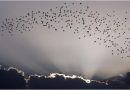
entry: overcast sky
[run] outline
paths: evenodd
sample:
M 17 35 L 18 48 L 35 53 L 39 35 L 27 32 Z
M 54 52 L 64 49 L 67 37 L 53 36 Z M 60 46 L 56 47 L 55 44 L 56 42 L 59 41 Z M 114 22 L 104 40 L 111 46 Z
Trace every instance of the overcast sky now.
M 122 56 L 128 56 L 130 55 L 130 51 L 125 54 L 124 54 L 112 56 L 111 48 L 106 48 L 103 43 L 100 45 L 93 42 L 96 36 L 97 37 L 105 37 L 100 34 L 96 34 L 95 36 L 84 38 L 82 36 L 83 32 L 77 35 L 74 35 L 72 30 L 65 28 L 66 32 L 59 31 L 49 30 L 45 26 L 45 28 L 40 25 L 35 24 L 30 32 L 25 32 L 22 34 L 19 33 L 14 31 L 12 37 L 10 37 L 8 33 L 4 33 L 4 36 L 0 36 L 0 52 L 1 58 L 0 62 L 6 64 L 4 65 L 14 66 L 30 73 L 47 74 L 51 72 L 59 72 L 63 73 L 72 74 L 82 75 L 86 77 L 87 78 L 91 78 L 95 76 L 97 76 L 105 78 L 111 77 L 117 75 L 128 72 L 130 69 L 130 58 L 121 58 Z M 40 11 L 50 12 L 48 11 L 52 8 L 54 12 L 58 13 L 58 11 L 54 8 L 63 6 L 65 2 L 64 1 L 60 2 L 56 1 L 49 1 L 23 2 L 25 1 L 21 2 L 13 1 L 15 2 L 0 2 L 0 25 L 7 18 L 11 18 L 16 19 L 16 17 L 25 16 L 28 12 L 31 13 L 33 9 L 34 12 L 41 10 Z M 100 13 L 100 17 L 106 16 L 107 13 L 111 15 L 115 10 L 115 17 L 119 18 L 120 22 L 123 22 L 124 18 L 129 18 L 130 14 L 130 2 L 123 1 L 121 2 L 113 1 L 115 2 L 106 2 L 100 1 L 96 2 L 96 1 L 83 2 L 82 5 L 79 5 L 80 2 L 74 2 L 75 6 L 72 5 L 73 1 L 66 1 L 67 5 L 72 11 L 79 10 L 84 10 L 86 6 L 90 6 L 90 11 L 87 12 L 89 12 L 93 11 L 94 12 L 96 11 Z M 127 24 L 126 22 L 126 27 L 122 26 L 124 32 L 126 32 L 126 35 L 116 41 L 121 47 L 125 47 L 126 46 L 122 44 L 124 39 L 130 37 L 130 33 L 129 28 L 130 20 L 128 19 Z M 52 24 L 58 28 L 59 28 L 60 24 L 66 25 L 63 21 L 62 23 L 58 24 L 56 23 Z M 74 22 L 75 27 L 77 26 L 82 27 L 82 25 L 75 23 Z M 91 19 L 87 19 L 86 23 L 89 23 Z M 99 26 L 102 30 L 105 26 Z M 3 33 L 0 30 L 0 33 Z M 80 36 L 80 39 L 77 38 Z M 112 20 L 111 18 L 108 19 Z M 116 50 L 115 48 L 112 49 Z

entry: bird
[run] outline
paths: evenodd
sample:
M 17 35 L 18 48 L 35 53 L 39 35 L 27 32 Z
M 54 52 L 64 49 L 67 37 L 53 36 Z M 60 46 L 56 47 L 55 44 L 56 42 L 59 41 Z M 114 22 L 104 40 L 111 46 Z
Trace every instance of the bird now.
M 7 18 L 1 23 L 0 27 L 1 33 L 7 33 L 11 36 L 14 35 L 14 32 L 18 32 L 21 34 L 22 34 L 28 31 L 30 33 L 35 25 L 40 25 L 43 27 L 41 28 L 46 28 L 49 30 L 60 31 L 60 29 L 63 33 L 68 30 L 72 31 L 72 34 L 76 35 L 79 38 L 77 39 L 81 39 L 81 37 L 86 37 L 88 38 L 97 36 L 96 41 L 93 37 L 93 42 L 95 43 L 99 43 L 99 45 L 103 45 L 108 49 L 115 48 L 117 48 L 112 50 L 112 55 L 120 55 L 120 56 L 124 54 L 124 52 L 128 52 L 126 53 L 127 55 L 129 51 L 130 52 L 128 49 L 130 46 L 130 38 L 126 37 L 124 41 L 122 41 L 124 44 L 126 49 L 123 48 L 118 40 L 127 36 L 127 35 L 130 30 L 129 26 L 128 28 L 126 27 L 128 19 L 128 17 L 124 17 L 123 21 L 117 14 L 116 16 L 116 10 L 111 10 L 113 11 L 109 13 L 105 13 L 105 15 L 102 15 L 99 11 L 95 10 L 89 10 L 91 7 L 87 5 L 86 6 L 83 2 L 78 2 L 78 4 L 75 4 L 75 2 L 70 2 L 72 6 L 71 7 L 68 3 L 64 2 L 63 5 L 57 6 L 55 8 L 51 8 L 46 11 L 42 10 L 35 10 L 37 11 L 32 10 L 31 12 L 27 12 L 25 15 L 16 17 L 17 18 Z M 72 7 L 76 9 L 77 5 L 81 5 L 79 6 L 82 7 L 76 10 L 71 9 Z M 125 11 L 125 14 L 129 13 L 127 12 L 129 11 Z M 83 8 L 84 6 L 85 5 L 85 8 Z M 124 57 L 122 58 L 121 56 L 122 60 Z M 57 27 L 55 26 L 58 25 Z

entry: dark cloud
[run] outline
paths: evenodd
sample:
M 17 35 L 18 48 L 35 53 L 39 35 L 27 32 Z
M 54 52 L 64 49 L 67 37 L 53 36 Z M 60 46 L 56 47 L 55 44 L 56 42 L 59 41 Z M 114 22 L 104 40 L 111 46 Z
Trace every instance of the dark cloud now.
M 128 72 L 125 79 L 126 84 L 128 84 L 130 88 L 130 72 Z
M 1 69 L 0 72 L 0 88 L 2 89 L 6 88 L 7 89 L 21 89 L 25 88 L 26 84 L 23 73 L 19 71 L 18 70 L 13 68 L 9 68 L 8 70 L 4 69 Z
M 30 75 L 29 78 L 27 78 L 25 79 L 24 73 L 21 71 L 17 69 L 13 68 L 6 69 L 0 66 L 1 67 L 0 72 L 0 88 L 2 89 L 4 88 L 9 89 L 13 88 L 14 90 L 15 88 L 18 89 L 26 88 L 33 89 L 89 89 L 107 89 L 105 88 L 114 89 L 126 89 L 130 88 L 130 72 L 127 73 L 126 76 L 123 77 L 119 76 L 111 78 L 104 80 L 89 80 L 82 78 L 84 77 L 73 75 L 71 76 L 63 74 L 55 73 L 51 73 L 50 75 L 46 76 L 34 75 Z
M 66 76 L 63 74 L 53 74 L 55 73 L 51 74 L 51 75 L 46 77 L 44 76 L 38 77 L 40 76 L 30 76 L 30 78 L 28 82 L 30 88 L 46 88 L 47 90 L 47 88 L 51 89 L 56 88 L 54 89 L 63 88 L 75 89 L 78 88 L 87 88 L 87 84 L 86 81 L 79 77 L 75 76 Z

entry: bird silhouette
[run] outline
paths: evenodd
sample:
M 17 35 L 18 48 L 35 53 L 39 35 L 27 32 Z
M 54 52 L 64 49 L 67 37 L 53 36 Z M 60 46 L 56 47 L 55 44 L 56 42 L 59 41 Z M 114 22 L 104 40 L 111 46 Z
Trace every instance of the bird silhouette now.
M 127 54 L 126 55 L 127 58 L 130 57 L 128 54 L 130 51 L 130 39 L 127 35 L 130 30 L 127 26 L 128 17 L 126 17 L 123 19 L 122 19 L 117 15 L 116 14 L 116 10 L 111 10 L 113 11 L 109 13 L 105 13 L 105 15 L 103 15 L 99 12 L 95 10 L 91 10 L 91 7 L 87 5 L 83 2 L 78 2 L 78 4 L 73 2 L 71 2 L 71 5 L 65 2 L 64 1 L 63 5 L 48 9 L 48 11 L 36 10 L 37 11 L 32 10 L 31 12 L 27 12 L 24 16 L 20 16 L 15 18 L 5 18 L 5 20 L 3 20 L 0 26 L 1 35 L 3 36 L 4 33 L 8 33 L 10 36 L 14 35 L 14 32 L 18 32 L 22 34 L 28 31 L 31 32 L 35 24 L 36 25 L 40 25 L 44 28 L 46 27 L 48 30 L 61 31 L 63 32 L 71 30 L 73 32 L 72 34 L 76 35 L 80 40 L 87 37 L 88 38 L 93 37 L 93 42 L 95 43 L 99 43 L 99 45 L 102 45 L 109 49 L 112 49 L 112 55 L 117 55 L 121 56 L 122 59 L 125 57 L 121 55 Z M 124 46 L 124 47 L 117 41 L 123 38 L 124 38 L 126 40 L 122 41 Z M 81 5 L 79 6 L 82 7 L 76 10 L 74 9 L 70 9 L 73 7 L 73 8 L 77 7 L 77 5 Z M 128 14 L 128 10 L 127 12 L 126 10 L 124 14 Z

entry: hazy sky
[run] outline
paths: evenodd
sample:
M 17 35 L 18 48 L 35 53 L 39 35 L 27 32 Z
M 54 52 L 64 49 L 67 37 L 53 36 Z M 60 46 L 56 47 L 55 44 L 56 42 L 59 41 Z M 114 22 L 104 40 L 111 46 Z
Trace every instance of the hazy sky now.
M 25 32 L 21 34 L 16 31 L 13 32 L 13 36 L 11 38 L 8 33 L 4 33 L 4 36 L 0 36 L 0 52 L 1 58 L 0 62 L 5 64 L 8 65 L 17 67 L 26 71 L 30 73 L 33 72 L 41 74 L 46 74 L 52 72 L 59 72 L 63 73 L 72 74 L 82 75 L 86 77 L 87 78 L 91 78 L 95 76 L 98 76 L 104 78 L 110 77 L 124 73 L 128 71 L 130 71 L 130 58 L 120 58 L 123 56 L 130 56 L 130 51 L 124 54 L 112 56 L 111 51 L 112 49 L 117 50 L 114 48 L 106 48 L 103 44 L 99 45 L 99 44 L 93 42 L 96 37 L 105 37 L 101 34 L 97 34 L 91 37 L 83 38 L 82 35 L 85 32 L 78 30 L 82 33 L 76 34 L 78 35 L 73 34 L 73 30 L 69 30 L 68 28 L 63 28 L 66 30 L 65 32 L 61 31 L 49 30 L 45 27 L 43 27 L 40 25 L 35 24 L 34 23 L 33 28 L 30 32 Z M 79 5 L 80 2 L 74 2 L 74 6 L 72 5 L 73 1 L 67 1 L 67 7 L 73 11 L 78 10 L 85 10 L 86 6 L 89 6 L 90 8 L 88 12 L 89 14 L 92 10 L 94 12 L 96 11 L 100 13 L 100 17 L 106 17 L 107 13 L 111 15 L 113 15 L 113 11 L 115 11 L 114 14 L 116 18 L 118 17 L 120 22 L 123 22 L 124 18 L 128 17 L 128 21 L 126 22 L 126 26 L 125 28 L 122 24 L 123 31 L 127 33 L 122 37 L 116 40 L 115 40 L 121 47 L 125 47 L 126 46 L 122 44 L 125 38 L 129 38 L 130 36 L 129 26 L 130 22 L 129 18 L 130 14 L 130 2 L 124 1 L 120 2 L 116 1 L 112 2 L 108 1 L 107 2 L 99 1 L 98 2 L 94 1 L 83 2 L 82 5 Z M 41 11 L 50 12 L 48 11 L 52 8 L 54 12 L 58 13 L 58 10 L 56 10 L 56 7 L 60 7 L 64 5 L 65 2 L 51 1 L 46 1 L 24 2 L 26 1 L 20 2 L 15 1 L 13 2 L 2 2 L 1 0 L 0 5 L 0 26 L 6 18 L 11 18 L 15 19 L 16 17 L 25 16 L 28 12 L 31 13 L 32 11 L 36 12 L 40 10 Z M 54 26 L 60 29 L 60 24 L 65 25 L 65 22 L 62 22 L 58 24 L 57 23 L 53 23 Z M 75 23 L 73 28 L 78 26 L 80 27 L 79 29 L 83 27 L 82 25 Z M 91 19 L 88 19 L 84 22 L 89 23 L 90 23 Z M 100 25 L 100 29 L 102 30 L 106 27 Z M 114 32 L 109 34 L 114 35 Z M 110 18 L 108 18 L 108 20 L 113 20 Z M 0 34 L 3 34 L 0 30 Z M 74 19 L 69 17 L 68 17 L 70 19 Z M 80 36 L 80 39 L 77 38 Z M 87 16 L 83 16 L 84 18 Z

